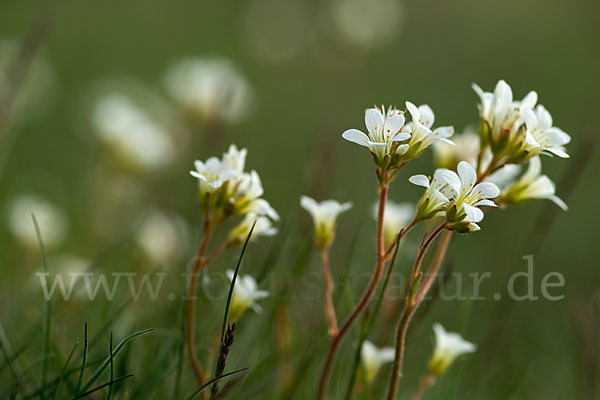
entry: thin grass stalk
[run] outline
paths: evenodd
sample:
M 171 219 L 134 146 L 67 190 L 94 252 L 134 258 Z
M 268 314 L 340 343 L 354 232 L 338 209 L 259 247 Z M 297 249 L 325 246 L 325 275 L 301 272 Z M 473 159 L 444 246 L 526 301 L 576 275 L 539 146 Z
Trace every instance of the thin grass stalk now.
M 82 383 L 86 366 L 87 361 L 88 343 L 88 323 L 86 322 L 84 326 L 84 341 L 83 358 L 80 372 L 76 389 L 75 393 L 79 393 Z
M 71 351 L 67 359 L 63 368 L 60 376 L 54 391 L 52 398 L 55 399 L 59 390 L 59 388 L 63 380 L 67 370 L 69 364 L 76 349 L 80 342 L 76 342 Z
M 111 384 L 109 386 L 107 398 L 107 400 L 110 400 L 112 397 L 112 391 L 113 387 L 112 384 L 114 377 L 114 368 L 113 347 L 113 334 L 111 330 L 109 338 L 109 344 L 110 366 L 110 380 Z
M 373 308 L 372 314 L 367 310 L 364 315 L 358 345 L 356 349 L 351 376 L 346 392 L 345 397 L 346 400 L 350 400 L 352 395 L 360 363 L 361 355 L 361 349 L 365 340 L 368 338 L 369 333 L 373 326 L 382 304 L 386 289 L 394 267 L 400 243 L 401 235 L 401 231 L 397 237 L 394 245 L 390 246 L 394 251 L 392 259 L 381 288 L 378 294 L 376 302 Z M 410 229 L 410 225 L 404 228 L 405 229 Z
M 420 247 L 413 268 L 411 286 L 401 318 L 397 328 L 396 341 L 395 348 L 396 352 L 388 388 L 387 400 L 395 400 L 399 381 L 401 376 L 401 372 L 405 349 L 405 345 L 406 335 L 410 321 L 424 296 L 422 291 L 417 294 L 418 287 L 422 277 L 421 266 L 424 258 L 431 245 L 436 238 L 445 228 L 445 221 L 429 235 Z M 433 279 L 429 282 L 430 275 L 427 279 L 428 287 L 425 282 L 422 287 L 428 290 Z
M 43 361 L 42 359 L 41 380 L 41 387 L 45 389 L 48 367 L 48 350 L 50 346 L 51 323 L 52 315 L 52 306 L 51 299 L 45 299 L 43 334 L 42 353 Z M 35 215 L 32 213 L 32 218 L 36 233 L 39 242 L 43 265 L 44 273 L 48 276 L 49 272 L 47 252 L 43 241 L 41 231 Z

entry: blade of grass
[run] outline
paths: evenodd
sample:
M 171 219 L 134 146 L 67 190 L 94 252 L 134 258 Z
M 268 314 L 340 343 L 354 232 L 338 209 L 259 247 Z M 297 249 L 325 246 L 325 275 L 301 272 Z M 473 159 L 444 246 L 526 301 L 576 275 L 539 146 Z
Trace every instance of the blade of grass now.
M 128 375 L 120 377 L 98 386 L 84 393 L 78 395 L 72 398 L 72 400 L 74 400 L 86 397 L 93 393 L 106 387 L 131 377 L 135 375 L 132 374 L 128 374 Z
M 248 370 L 248 368 L 244 368 L 239 370 L 238 370 L 228 373 L 222 375 L 222 376 L 214 378 L 205 383 L 199 388 L 191 395 L 186 399 L 188 400 L 192 400 L 198 396 L 201 392 L 209 386 L 218 381 L 232 375 Z
M 55 399 L 57 395 L 60 386 L 63 380 L 69 364 L 76 349 L 80 342 L 76 342 L 71 351 L 67 359 L 63 368 L 57 384 L 54 391 L 52 398 Z
M 176 375 L 174 384 L 173 399 L 178 400 L 180 397 L 180 393 L 181 379 L 183 366 L 185 343 L 185 309 L 186 305 L 185 302 L 182 302 L 181 325 L 181 333 L 180 342 L 177 353 L 178 354 Z
M 83 379 L 87 361 L 88 343 L 88 323 L 86 322 L 84 326 L 84 341 L 83 358 L 81 368 L 77 385 L 75 393 L 79 393 Z
M 113 347 L 113 333 L 111 330 L 109 340 L 109 345 L 110 367 L 110 380 L 111 384 L 109 385 L 109 389 L 108 393 L 107 400 L 110 400 L 112 396 L 112 384 L 114 377 L 114 368 Z
M 42 349 L 42 356 L 43 358 L 41 374 L 41 385 L 43 389 L 46 385 L 46 381 L 48 365 L 48 350 L 50 346 L 50 336 L 52 312 L 52 306 L 51 299 L 45 299 L 46 302 L 44 310 L 43 340 Z M 40 228 L 34 213 L 31 214 L 31 215 L 40 247 L 44 271 L 45 274 L 49 274 L 49 270 L 46 249 L 42 237 Z M 41 398 L 44 398 L 43 394 Z
M 221 343 L 223 343 L 224 336 L 226 331 L 229 311 L 233 292 L 238 273 L 248 244 L 252 235 L 252 233 L 256 224 L 256 221 L 254 221 L 243 246 L 234 273 L 230 287 L 227 300 L 226 305 L 223 322 L 221 336 Z
M 355 353 L 351 375 L 345 395 L 344 399 L 351 399 L 361 358 L 361 349 L 364 342 L 368 337 L 370 331 L 375 322 L 378 313 L 382 303 L 385 291 L 389 282 L 390 277 L 394 267 L 400 243 L 400 238 L 398 237 L 395 247 L 392 259 L 385 277 L 382 286 L 377 295 L 377 298 L 372 310 L 368 309 L 363 318 L 363 321 L 359 338 L 359 342 Z
M 12 364 L 12 360 L 17 358 L 19 354 L 8 354 L 13 351 L 4 332 L 3 326 L 0 323 L 0 348 L 6 360 L 6 363 L 15 381 L 17 387 L 21 392 L 25 389 L 18 373 L 15 369 Z
M 111 354 L 105 359 L 82 389 L 82 390 L 86 390 L 90 388 L 93 383 L 99 378 L 104 371 L 109 365 L 112 357 L 116 357 L 125 345 L 135 338 L 142 335 L 155 331 L 155 328 L 149 328 L 132 334 L 127 337 L 120 342 L 115 348 Z M 117 380 L 114 381 L 117 382 Z

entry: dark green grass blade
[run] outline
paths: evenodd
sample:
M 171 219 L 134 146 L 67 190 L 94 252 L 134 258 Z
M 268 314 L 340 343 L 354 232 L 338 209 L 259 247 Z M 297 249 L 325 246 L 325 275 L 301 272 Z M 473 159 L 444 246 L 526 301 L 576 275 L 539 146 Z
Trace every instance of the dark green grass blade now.
M 86 322 L 84 326 L 84 341 L 83 358 L 80 372 L 76 389 L 75 393 L 79 393 L 82 383 L 86 366 L 87 361 L 88 343 L 88 323 Z
M 112 390 L 113 386 L 112 385 L 114 377 L 114 367 L 113 346 L 113 333 L 111 330 L 109 340 L 109 346 L 110 368 L 110 382 L 109 389 L 107 397 L 107 400 L 110 400 L 112 396 Z
M 110 381 L 104 384 L 98 386 L 84 393 L 78 395 L 72 398 L 72 400 L 74 400 L 86 397 L 95 392 L 104 388 L 108 386 L 110 386 L 116 383 L 124 380 L 133 376 L 133 374 L 128 374 L 130 375 L 123 376 Z
M 43 358 L 41 374 L 41 386 L 46 387 L 46 381 L 48 365 L 48 350 L 50 346 L 50 336 L 52 312 L 52 306 L 51 299 L 47 299 L 44 310 L 43 340 L 42 349 L 42 356 Z M 37 237 L 39 242 L 44 270 L 45 274 L 49 273 L 46 249 L 42 237 L 41 231 L 34 213 L 31 214 Z
M 233 291 L 237 277 L 246 249 L 252 235 L 253 230 L 256 224 L 255 220 L 251 228 L 243 246 L 234 273 L 230 287 L 227 300 L 226 305 L 223 322 L 221 336 L 221 344 L 223 341 L 226 329 L 229 311 L 232 297 Z
M 368 309 L 363 318 L 363 322 L 362 322 L 358 345 L 354 355 L 353 366 L 347 389 L 346 388 L 345 399 L 351 399 L 356 379 L 361 357 L 361 349 L 364 342 L 368 337 L 369 333 L 373 326 L 380 308 L 382 304 L 385 291 L 389 282 L 390 276 L 393 271 L 400 243 L 400 239 L 397 239 L 393 256 L 382 286 L 377 294 L 377 298 L 372 311 Z
M 18 358 L 18 354 L 20 354 L 20 350 L 17 354 L 9 354 L 11 347 L 5 335 L 4 330 L 0 323 L 0 348 L 5 358 L 7 367 L 8 367 L 15 381 L 15 388 L 13 391 L 13 393 L 20 391 L 23 391 L 24 386 L 18 373 L 12 365 L 12 361 Z
M 69 364 L 76 349 L 80 342 L 76 342 L 71 351 L 67 359 L 63 368 L 60 376 L 55 388 L 52 398 L 55 399 L 59 390 L 59 388 L 64 378 Z
M 199 388 L 191 395 L 186 399 L 188 400 L 192 400 L 198 396 L 202 391 L 203 390 L 214 383 L 222 379 L 235 374 L 248 370 L 248 368 L 245 368 L 238 370 L 228 373 L 221 375 L 220 377 L 214 378 L 205 383 Z
M 111 361 L 111 357 L 113 358 L 117 356 L 124 346 L 132 340 L 137 337 L 155 331 L 155 328 L 150 328 L 135 333 L 130 335 L 124 339 L 117 345 L 113 351 L 102 363 L 93 375 L 81 390 L 86 390 L 90 388 L 93 383 L 97 380 L 109 365 Z M 113 383 L 117 382 L 119 380 L 115 380 Z

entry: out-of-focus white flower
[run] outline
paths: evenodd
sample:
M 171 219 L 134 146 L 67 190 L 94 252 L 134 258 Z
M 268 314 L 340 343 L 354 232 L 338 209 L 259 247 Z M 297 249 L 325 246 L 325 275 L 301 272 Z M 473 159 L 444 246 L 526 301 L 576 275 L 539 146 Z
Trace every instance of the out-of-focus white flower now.
M 382 106 L 382 109 L 374 108 L 367 109 L 365 113 L 365 123 L 368 134 L 356 129 L 350 129 L 345 131 L 341 136 L 347 140 L 368 148 L 374 156 L 378 165 L 382 167 L 393 166 L 398 162 L 400 158 L 408 149 L 408 145 L 399 143 L 410 138 L 410 134 L 405 132 L 401 132 L 402 127 L 404 126 L 405 120 L 403 113 L 396 109 L 391 108 L 386 112 Z
M 427 188 L 417 205 L 417 219 L 424 220 L 443 215 L 446 207 L 449 202 L 448 197 L 452 197 L 455 193 L 446 181 L 447 170 L 443 169 L 437 169 L 432 180 L 427 176 L 422 174 L 411 176 L 408 182 Z
M 447 170 L 445 177 L 446 181 L 454 193 L 451 203 L 447 206 L 446 217 L 448 224 L 448 228 L 453 229 L 461 233 L 467 233 L 476 231 L 480 229 L 477 223 L 483 219 L 484 215 L 483 211 L 477 207 L 486 206 L 496 207 L 496 205 L 493 201 L 489 200 L 498 196 L 501 192 L 496 185 L 490 182 L 483 182 L 476 184 L 477 180 L 477 174 L 472 165 L 465 161 L 461 161 L 458 165 L 458 175 L 452 171 Z
M 400 204 L 387 200 L 384 213 L 384 238 L 385 246 L 387 247 L 394 243 L 399 232 L 409 224 L 415 213 L 415 205 L 411 203 L 402 203 Z M 372 213 L 376 220 L 377 218 L 379 204 L 376 202 L 373 206 Z
M 69 221 L 65 212 L 46 200 L 37 196 L 29 195 L 23 195 L 14 199 L 11 204 L 8 211 L 8 221 L 10 230 L 15 237 L 24 245 L 31 248 L 39 248 L 39 243 L 32 217 L 34 213 L 39 226 L 44 244 L 47 248 L 54 248 L 60 246 L 64 241 L 69 231 Z
M 569 135 L 560 129 L 553 126 L 553 122 L 552 117 L 548 111 L 542 105 L 538 105 L 534 111 L 528 109 L 524 114 L 527 128 L 525 146 L 530 158 L 541 153 L 550 153 L 558 156 L 562 158 L 568 158 L 569 156 L 566 152 L 564 145 L 569 143 L 571 139 Z
M 418 107 L 407 100 L 406 106 L 412 118 L 411 122 L 404 125 L 402 131 L 411 135 L 408 145 L 409 147 L 403 159 L 411 159 L 416 157 L 433 144 L 437 142 L 443 142 L 450 145 L 454 145 L 454 142 L 448 139 L 454 132 L 454 128 L 450 126 L 436 128 L 432 130 L 435 116 L 431 108 L 427 105 L 422 105 Z
M 182 242 L 186 240 L 180 221 L 153 208 L 144 218 L 140 226 L 135 235 L 135 242 L 148 258 L 157 263 L 165 263 L 175 258 L 178 254 L 182 246 Z
M 241 122 L 248 114 L 252 101 L 251 89 L 245 78 L 240 74 L 235 66 L 228 60 L 221 58 L 204 58 L 196 57 L 179 60 L 170 66 L 165 77 L 165 83 L 167 91 L 171 97 L 189 112 L 205 120 L 230 123 Z
M 261 312 L 262 310 L 260 306 L 255 302 L 258 300 L 268 296 L 270 292 L 262 290 L 259 290 L 256 280 L 250 275 L 238 275 L 234 287 L 229 312 L 229 319 L 232 321 L 239 320 L 248 308 L 252 308 L 255 312 Z M 227 274 L 230 281 L 233 281 L 234 271 L 228 269 Z
M 315 27 L 315 19 L 311 12 L 311 7 L 307 2 L 300 0 L 251 0 L 246 6 L 245 14 L 241 25 L 242 39 L 249 51 L 260 61 L 274 64 L 289 63 L 303 56 L 304 52 L 314 39 Z
M 365 340 L 361 348 L 361 364 L 365 379 L 367 383 L 372 382 L 381 367 L 381 366 L 394 360 L 395 354 L 395 348 L 389 347 L 377 348 L 372 342 Z
M 175 153 L 174 144 L 170 135 L 162 126 L 152 119 L 150 115 L 125 94 L 116 92 L 103 95 L 97 102 L 93 111 L 93 123 L 99 137 L 103 143 L 112 153 L 116 159 L 127 167 L 137 170 L 150 170 L 164 167 L 172 160 Z
M 568 207 L 563 200 L 556 196 L 555 191 L 555 184 L 551 181 L 549 177 L 545 175 L 541 175 L 541 161 L 539 155 L 529 160 L 529 165 L 527 171 L 515 182 L 511 185 L 506 187 L 502 192 L 500 196 L 500 202 L 507 204 L 520 204 L 535 199 L 548 199 L 552 201 L 562 209 L 567 212 Z
M 538 97 L 536 92 L 532 91 L 527 94 L 521 101 L 513 101 L 513 95 L 512 90 L 508 84 L 501 79 L 497 84 L 493 93 L 485 92 L 477 85 L 473 84 L 473 88 L 480 98 L 479 110 L 481 123 L 480 124 L 480 138 L 484 147 L 490 144 L 494 154 L 499 154 L 503 152 L 512 153 L 518 150 L 521 146 L 525 139 L 524 126 L 524 115 L 535 106 Z
M 245 241 L 255 221 L 257 222 L 252 233 L 251 241 L 261 236 L 274 236 L 278 231 L 272 224 L 271 220 L 265 216 L 254 213 L 249 213 L 244 218 L 237 226 L 232 229 L 229 235 L 229 240 L 232 245 L 240 244 Z
M 457 333 L 447 332 L 440 323 L 435 323 L 433 327 L 435 334 L 436 343 L 433 356 L 429 363 L 429 373 L 434 376 L 438 376 L 444 373 L 450 364 L 458 357 L 464 354 L 475 352 L 476 347 L 473 343 L 466 341 Z
M 65 301 L 72 299 L 83 300 L 87 299 L 87 295 L 83 275 L 91 275 L 90 268 L 93 262 L 81 257 L 70 254 L 60 254 L 50 257 L 48 275 L 45 275 L 44 269 L 41 265 L 33 275 L 27 285 L 33 290 L 39 291 L 41 282 L 45 281 L 48 286 L 52 287 L 54 281 L 58 282 L 53 296 L 62 296 Z
M 507 164 L 485 178 L 485 181 L 491 182 L 495 184 L 501 190 L 505 188 L 510 184 L 514 183 L 515 179 L 519 174 L 521 169 L 521 165 L 511 164 Z
M 343 41 L 368 49 L 378 47 L 384 46 L 396 38 L 403 23 L 403 9 L 399 0 L 372 0 L 367 2 L 359 0 L 335 0 L 332 5 L 331 12 L 332 26 Z
M 329 247 L 334 239 L 336 220 L 339 214 L 348 210 L 353 206 L 350 202 L 343 203 L 333 200 L 326 200 L 319 203 L 307 196 L 302 196 L 300 200 L 301 207 L 308 211 L 312 217 L 315 229 L 315 244 L 320 249 L 325 249 Z
M 456 134 L 451 138 L 455 145 L 451 145 L 443 141 L 435 142 L 432 147 L 436 166 L 440 168 L 455 169 L 460 161 L 466 161 L 473 165 L 476 165 L 478 156 L 480 151 L 480 142 L 478 134 L 471 129 L 467 129 L 461 134 Z

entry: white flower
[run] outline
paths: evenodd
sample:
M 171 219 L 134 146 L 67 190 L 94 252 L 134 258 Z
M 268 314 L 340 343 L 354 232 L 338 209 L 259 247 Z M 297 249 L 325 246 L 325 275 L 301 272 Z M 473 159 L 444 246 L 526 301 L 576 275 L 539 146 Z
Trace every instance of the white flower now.
M 104 144 L 113 154 L 116 159 L 127 167 L 137 170 L 147 170 L 160 168 L 165 166 L 173 159 L 175 152 L 173 141 L 170 134 L 162 126 L 152 119 L 148 113 L 139 106 L 130 98 L 123 94 L 115 92 L 105 95 L 98 100 L 93 111 L 93 122 L 99 137 Z
M 247 149 L 244 148 L 240 150 L 233 144 L 231 144 L 227 152 L 223 154 L 223 162 L 224 166 L 227 170 L 231 170 L 236 172 L 239 174 L 243 173 L 245 167 L 245 163 L 247 154 Z
M 404 203 L 398 204 L 391 201 L 387 200 L 384 213 L 384 240 L 386 247 L 387 247 L 394 243 L 399 232 L 409 224 L 415 213 L 415 205 L 411 203 Z M 376 220 L 377 218 L 379 204 L 376 202 L 373 206 L 373 214 Z
M 245 217 L 237 226 L 232 229 L 229 235 L 229 240 L 234 244 L 240 244 L 245 241 L 255 221 L 257 221 L 252 234 L 251 241 L 261 236 L 272 236 L 278 233 L 276 228 L 272 226 L 271 220 L 265 216 L 253 213 L 249 213 Z
M 239 175 L 237 171 L 228 168 L 228 166 L 216 157 L 211 157 L 204 162 L 197 160 L 194 163 L 195 170 L 190 171 L 190 175 L 191 175 L 199 180 L 200 190 L 201 194 L 206 193 L 211 193 L 220 188 L 226 182 Z
M 478 156 L 480 151 L 480 143 L 479 136 L 472 130 L 468 128 L 461 134 L 454 135 L 452 139 L 454 146 L 442 141 L 435 142 L 432 147 L 436 166 L 442 168 L 455 169 L 459 161 L 466 161 L 473 165 L 476 165 Z
M 135 235 L 135 242 L 148 258 L 153 261 L 159 263 L 164 263 L 175 258 L 178 254 L 186 239 L 181 221 L 154 209 L 149 211 L 142 221 L 140 226 Z
M 244 173 L 235 180 L 233 184 L 232 202 L 233 204 L 233 213 L 237 215 L 252 213 L 267 216 L 273 220 L 278 221 L 280 216 L 277 213 L 266 200 L 260 198 L 264 192 L 260 177 L 256 171 L 253 170 L 249 173 Z
M 372 342 L 365 340 L 361 348 L 361 364 L 365 375 L 366 383 L 372 382 L 382 365 L 393 361 L 395 357 L 395 348 L 389 347 L 377 348 Z
M 301 207 L 308 211 L 312 217 L 315 229 L 315 243 L 319 249 L 324 249 L 330 246 L 334 238 L 336 221 L 339 214 L 348 210 L 353 206 L 350 202 L 340 203 L 334 200 L 326 200 L 319 203 L 307 196 L 302 196 L 300 200 Z
M 501 192 L 496 185 L 490 182 L 483 182 L 476 184 L 477 180 L 477 175 L 475 170 L 472 165 L 465 161 L 461 161 L 458 165 L 458 175 L 452 171 L 447 170 L 445 177 L 446 181 L 454 193 L 451 203 L 448 206 L 446 213 L 446 218 L 448 222 L 448 227 L 462 233 L 472 232 L 480 229 L 477 223 L 483 219 L 484 215 L 483 211 L 477 207 L 486 206 L 494 207 L 497 205 L 493 201 L 489 200 L 498 196 Z
M 571 139 L 569 135 L 558 128 L 553 126 L 552 116 L 542 105 L 538 105 L 534 111 L 528 110 L 524 113 L 527 129 L 525 147 L 528 151 L 530 157 L 538 154 L 547 152 L 558 156 L 562 158 L 568 158 L 569 156 L 566 152 L 564 145 L 570 142 Z
M 446 331 L 441 324 L 435 323 L 433 327 L 435 334 L 436 344 L 433 356 L 429 364 L 429 373 L 435 376 L 443 374 L 449 365 L 458 357 L 464 354 L 475 352 L 476 346 L 472 343 L 464 340 L 459 334 Z
M 479 95 L 481 102 L 478 107 L 482 123 L 480 133 L 480 137 L 484 142 L 484 146 L 491 142 L 494 153 L 498 153 L 505 150 L 506 146 L 514 146 L 518 148 L 525 137 L 521 129 L 524 123 L 524 114 L 535 106 L 538 97 L 536 92 L 532 91 L 528 93 L 522 101 L 513 101 L 513 95 L 512 90 L 508 84 L 501 79 L 497 84 L 493 93 L 483 91 L 478 85 L 474 84 L 472 86 L 476 93 Z
M 454 196 L 454 192 L 446 181 L 447 170 L 443 169 L 437 169 L 434 174 L 433 178 L 430 183 L 430 178 L 422 174 L 411 176 L 408 181 L 418 186 L 426 187 L 426 191 L 420 200 L 417 205 L 417 219 L 424 220 L 443 215 L 445 208 L 449 202 L 448 196 Z
M 206 211 L 217 210 L 221 213 L 217 218 L 225 218 L 232 215 L 244 215 L 250 213 L 267 216 L 274 220 L 278 220 L 279 216 L 266 200 L 261 198 L 264 192 L 260 177 L 256 171 L 244 172 L 245 162 L 247 153 L 246 149 L 239 150 L 232 144 L 222 158 L 212 157 L 205 162 L 195 161 L 196 170 L 189 173 L 200 181 L 200 204 Z
M 555 195 L 555 184 L 551 181 L 549 177 L 545 175 L 541 175 L 541 161 L 539 155 L 529 160 L 529 165 L 527 170 L 520 178 L 520 179 L 502 191 L 501 201 L 510 204 L 518 204 L 535 199 L 548 199 L 552 201 L 562 209 L 567 212 L 568 207 L 562 199 Z
M 171 65 L 166 74 L 165 83 L 167 91 L 175 101 L 191 113 L 209 121 L 235 123 L 243 121 L 248 114 L 252 101 L 251 90 L 246 80 L 229 60 L 219 58 L 186 58 Z
M 270 292 L 262 290 L 259 290 L 256 280 L 250 275 L 238 275 L 233 289 L 232 298 L 229 311 L 229 319 L 232 321 L 239 320 L 248 308 L 252 308 L 255 312 L 261 312 L 262 310 L 260 306 L 255 302 L 258 300 L 268 296 Z M 233 281 L 234 271 L 230 270 L 227 270 L 227 275 L 230 281 Z
M 410 134 L 405 132 L 401 132 L 405 119 L 403 113 L 391 107 L 386 114 L 384 107 L 382 109 L 374 108 L 367 109 L 365 113 L 365 123 L 368 134 L 356 129 L 350 129 L 345 131 L 341 136 L 347 140 L 353 142 L 370 149 L 371 153 L 376 157 L 378 165 L 388 164 L 394 161 L 390 159 L 395 156 L 402 156 L 408 149 L 408 144 L 398 144 L 410 138 Z
M 60 246 L 64 241 L 69 231 L 69 221 L 65 212 L 46 200 L 37 196 L 29 195 L 23 195 L 14 199 L 8 209 L 8 220 L 9 228 L 13 235 L 24 245 L 33 249 L 39 248 L 39 243 L 32 217 L 34 213 L 41 232 L 43 243 L 48 248 L 54 248 Z
M 405 156 L 406 159 L 415 158 L 431 145 L 437 142 L 442 142 L 452 145 L 455 143 L 448 139 L 452 136 L 454 131 L 453 127 L 439 127 L 432 131 L 432 127 L 435 120 L 435 116 L 431 108 L 427 105 L 422 105 L 418 107 L 407 100 L 406 106 L 412 118 L 411 122 L 405 125 L 402 131 L 410 134 L 409 148 Z

